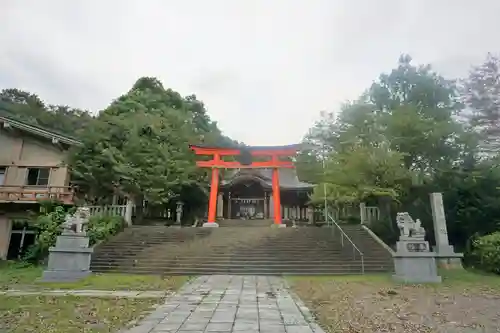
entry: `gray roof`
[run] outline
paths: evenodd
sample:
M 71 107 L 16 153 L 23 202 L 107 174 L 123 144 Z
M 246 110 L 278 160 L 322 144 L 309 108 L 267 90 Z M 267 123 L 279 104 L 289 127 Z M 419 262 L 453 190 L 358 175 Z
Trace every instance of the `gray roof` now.
M 226 187 L 242 181 L 251 179 L 260 182 L 265 187 L 272 188 L 272 169 L 260 168 L 262 169 L 243 169 L 239 170 L 237 169 L 227 170 L 224 179 L 221 183 L 221 187 Z M 315 185 L 308 183 L 302 182 L 299 180 L 295 169 L 279 169 L 280 189 L 312 189 Z
M 56 132 L 44 128 L 39 126 L 30 124 L 10 117 L 4 116 L 0 116 L 0 125 L 6 126 L 11 126 L 19 130 L 27 132 L 37 136 L 46 138 L 55 141 L 59 141 L 66 144 L 71 145 L 81 145 L 81 142 L 78 140 Z

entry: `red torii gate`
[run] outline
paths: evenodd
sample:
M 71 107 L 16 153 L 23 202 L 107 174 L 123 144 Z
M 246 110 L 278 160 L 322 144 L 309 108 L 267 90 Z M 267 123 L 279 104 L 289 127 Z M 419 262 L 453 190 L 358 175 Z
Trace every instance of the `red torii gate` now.
M 207 155 L 212 156 L 212 159 L 207 161 L 197 161 L 197 167 L 212 168 L 208 216 L 207 226 L 218 226 L 215 222 L 216 218 L 216 209 L 219 180 L 219 169 L 242 168 L 272 168 L 272 184 L 274 208 L 274 221 L 275 225 L 281 225 L 281 213 L 280 190 L 279 177 L 278 168 L 294 168 L 293 162 L 280 160 L 280 157 L 287 157 L 295 155 L 299 149 L 301 145 L 273 146 L 254 146 L 239 148 L 232 148 L 211 146 L 193 145 L 188 145 L 197 155 Z M 248 161 L 248 163 L 242 163 L 238 161 L 223 161 L 222 156 L 241 156 L 247 152 L 251 157 L 261 156 L 259 157 L 266 157 L 267 161 Z

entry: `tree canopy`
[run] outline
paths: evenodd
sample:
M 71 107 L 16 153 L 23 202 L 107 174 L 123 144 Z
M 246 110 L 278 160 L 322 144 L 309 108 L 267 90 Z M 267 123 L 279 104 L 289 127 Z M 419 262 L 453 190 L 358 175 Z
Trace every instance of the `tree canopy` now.
M 469 77 L 459 80 L 448 80 L 432 69 L 431 65 L 415 65 L 409 55 L 402 55 L 394 68 L 388 73 L 384 73 L 357 99 L 342 106 L 338 112 L 322 112 L 319 120 L 309 131 L 304 140 L 306 148 L 297 156 L 297 165 L 300 176 L 318 183 L 311 200 L 320 205 L 326 197 L 329 204 L 335 206 L 369 201 L 379 206 L 389 224 L 393 222 L 395 211 L 408 211 L 423 220 L 428 230 L 432 230 L 429 200 L 429 192 L 443 191 L 450 225 L 450 233 L 462 247 L 472 234 L 490 232 L 499 226 L 497 217 L 500 212 L 499 190 L 498 149 L 494 150 L 500 139 L 498 124 L 500 113 L 500 78 L 498 70 L 498 58 L 488 54 L 484 64 L 472 68 Z M 488 148 L 489 155 L 482 154 Z M 384 201 L 389 207 L 383 207 Z
M 223 135 L 215 122 L 211 120 L 203 103 L 194 95 L 184 97 L 171 89 L 166 89 L 158 79 L 151 77 L 143 77 L 138 79 L 128 92 L 114 100 L 108 107 L 94 115 L 85 111 L 58 105 L 46 105 L 38 95 L 16 89 L 5 89 L 0 92 L 0 109 L 2 114 L 70 136 L 77 137 L 83 144 L 72 151 L 68 161 L 72 170 L 72 183 L 77 186 L 79 192 L 87 201 L 104 202 L 114 194 L 120 194 L 133 198 L 140 207 L 144 201 L 154 205 L 164 205 L 176 200 L 188 198 L 188 205 L 200 205 L 205 199 L 207 184 L 205 171 L 196 168 L 193 154 L 188 147 L 189 143 L 201 143 L 225 145 L 237 145 L 238 143 Z
M 473 233 L 482 234 L 498 230 L 500 223 L 500 171 L 498 167 L 500 140 L 500 78 L 498 57 L 488 54 L 483 64 L 472 67 L 468 77 L 457 80 L 445 79 L 428 64 L 416 65 L 409 55 L 402 55 L 392 70 L 382 74 L 357 98 L 344 104 L 334 112 L 323 112 L 304 138 L 304 146 L 295 159 L 300 180 L 318 184 L 310 199 L 313 204 L 321 204 L 325 200 L 335 207 L 367 201 L 382 208 L 384 220 L 391 224 L 396 210 L 414 212 L 432 231 L 428 198 L 430 192 L 443 191 L 450 234 L 462 246 Z M 69 161 L 73 174 L 72 181 L 87 200 L 103 200 L 113 194 L 122 194 L 133 198 L 139 207 L 145 202 L 156 205 L 166 205 L 181 199 L 192 209 L 204 206 L 208 184 L 206 172 L 195 167 L 194 156 L 188 146 L 189 142 L 219 145 L 242 145 L 222 134 L 215 121 L 211 119 L 203 102 L 194 95 L 184 96 L 164 86 L 156 77 L 143 77 L 138 79 L 128 92 L 112 101 L 110 105 L 94 115 L 68 106 L 47 104 L 36 94 L 16 89 L 5 89 L 0 92 L 0 113 L 36 125 L 78 138 L 83 144 L 72 151 Z

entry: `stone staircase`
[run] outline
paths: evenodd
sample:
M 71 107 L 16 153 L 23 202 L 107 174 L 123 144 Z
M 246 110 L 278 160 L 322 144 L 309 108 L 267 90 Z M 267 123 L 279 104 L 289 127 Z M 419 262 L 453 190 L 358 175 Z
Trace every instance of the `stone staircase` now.
M 316 275 L 361 274 L 361 260 L 358 253 L 354 254 L 350 243 L 346 242 L 343 248 L 340 242 L 339 233 L 332 233 L 332 229 L 323 227 L 271 228 L 272 220 L 250 221 L 221 221 L 219 228 L 195 228 L 191 227 L 181 228 L 158 226 L 132 226 L 106 243 L 100 245 L 96 248 L 92 259 L 91 270 L 95 272 L 114 272 L 144 274 L 183 275 L 222 274 L 287 275 Z M 359 228 L 359 232 L 354 229 L 349 231 L 356 239 L 356 243 L 364 253 L 364 272 L 386 272 L 392 270 L 392 260 L 387 251 L 364 231 Z

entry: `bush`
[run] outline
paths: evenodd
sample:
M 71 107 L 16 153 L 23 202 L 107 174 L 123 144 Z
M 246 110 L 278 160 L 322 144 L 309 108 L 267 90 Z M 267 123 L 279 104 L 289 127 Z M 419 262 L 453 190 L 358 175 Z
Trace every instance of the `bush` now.
M 62 226 L 68 213 L 72 213 L 75 208 L 68 208 L 61 205 L 57 206 L 46 206 L 43 214 L 37 216 L 34 220 L 33 224 L 36 228 L 37 232 L 34 244 L 30 246 L 24 255 L 23 260 L 36 263 L 47 257 L 49 248 L 54 246 L 56 242 L 57 236 L 61 234 L 62 230 Z M 95 216 L 90 218 L 88 225 L 86 227 L 89 238 L 89 242 L 91 246 L 103 241 L 123 230 L 125 223 L 124 219 L 119 216 Z
M 472 250 L 470 256 L 474 263 L 474 266 L 479 269 L 497 274 L 500 274 L 500 232 L 496 232 L 494 233 L 480 237 L 474 240 L 472 246 Z
M 122 231 L 125 226 L 125 222 L 122 216 L 94 216 L 91 217 L 87 226 L 87 231 L 90 241 L 91 246 L 108 239 L 112 236 Z
M 62 224 L 65 220 L 67 213 L 66 209 L 62 206 L 55 206 L 52 211 L 47 210 L 45 214 L 36 217 L 33 223 L 37 230 L 37 233 L 34 244 L 29 247 L 23 257 L 24 260 L 31 262 L 37 262 L 47 256 L 49 248 L 55 245 L 57 236 L 62 232 Z
M 361 222 L 360 217 L 352 215 L 350 215 L 343 218 L 342 217 L 342 221 L 347 224 L 357 224 L 357 225 L 361 224 Z
M 383 241 L 388 245 L 392 247 L 395 245 L 399 238 L 399 232 L 397 228 L 393 226 L 391 226 L 392 222 L 385 220 L 378 220 L 367 226 Z

